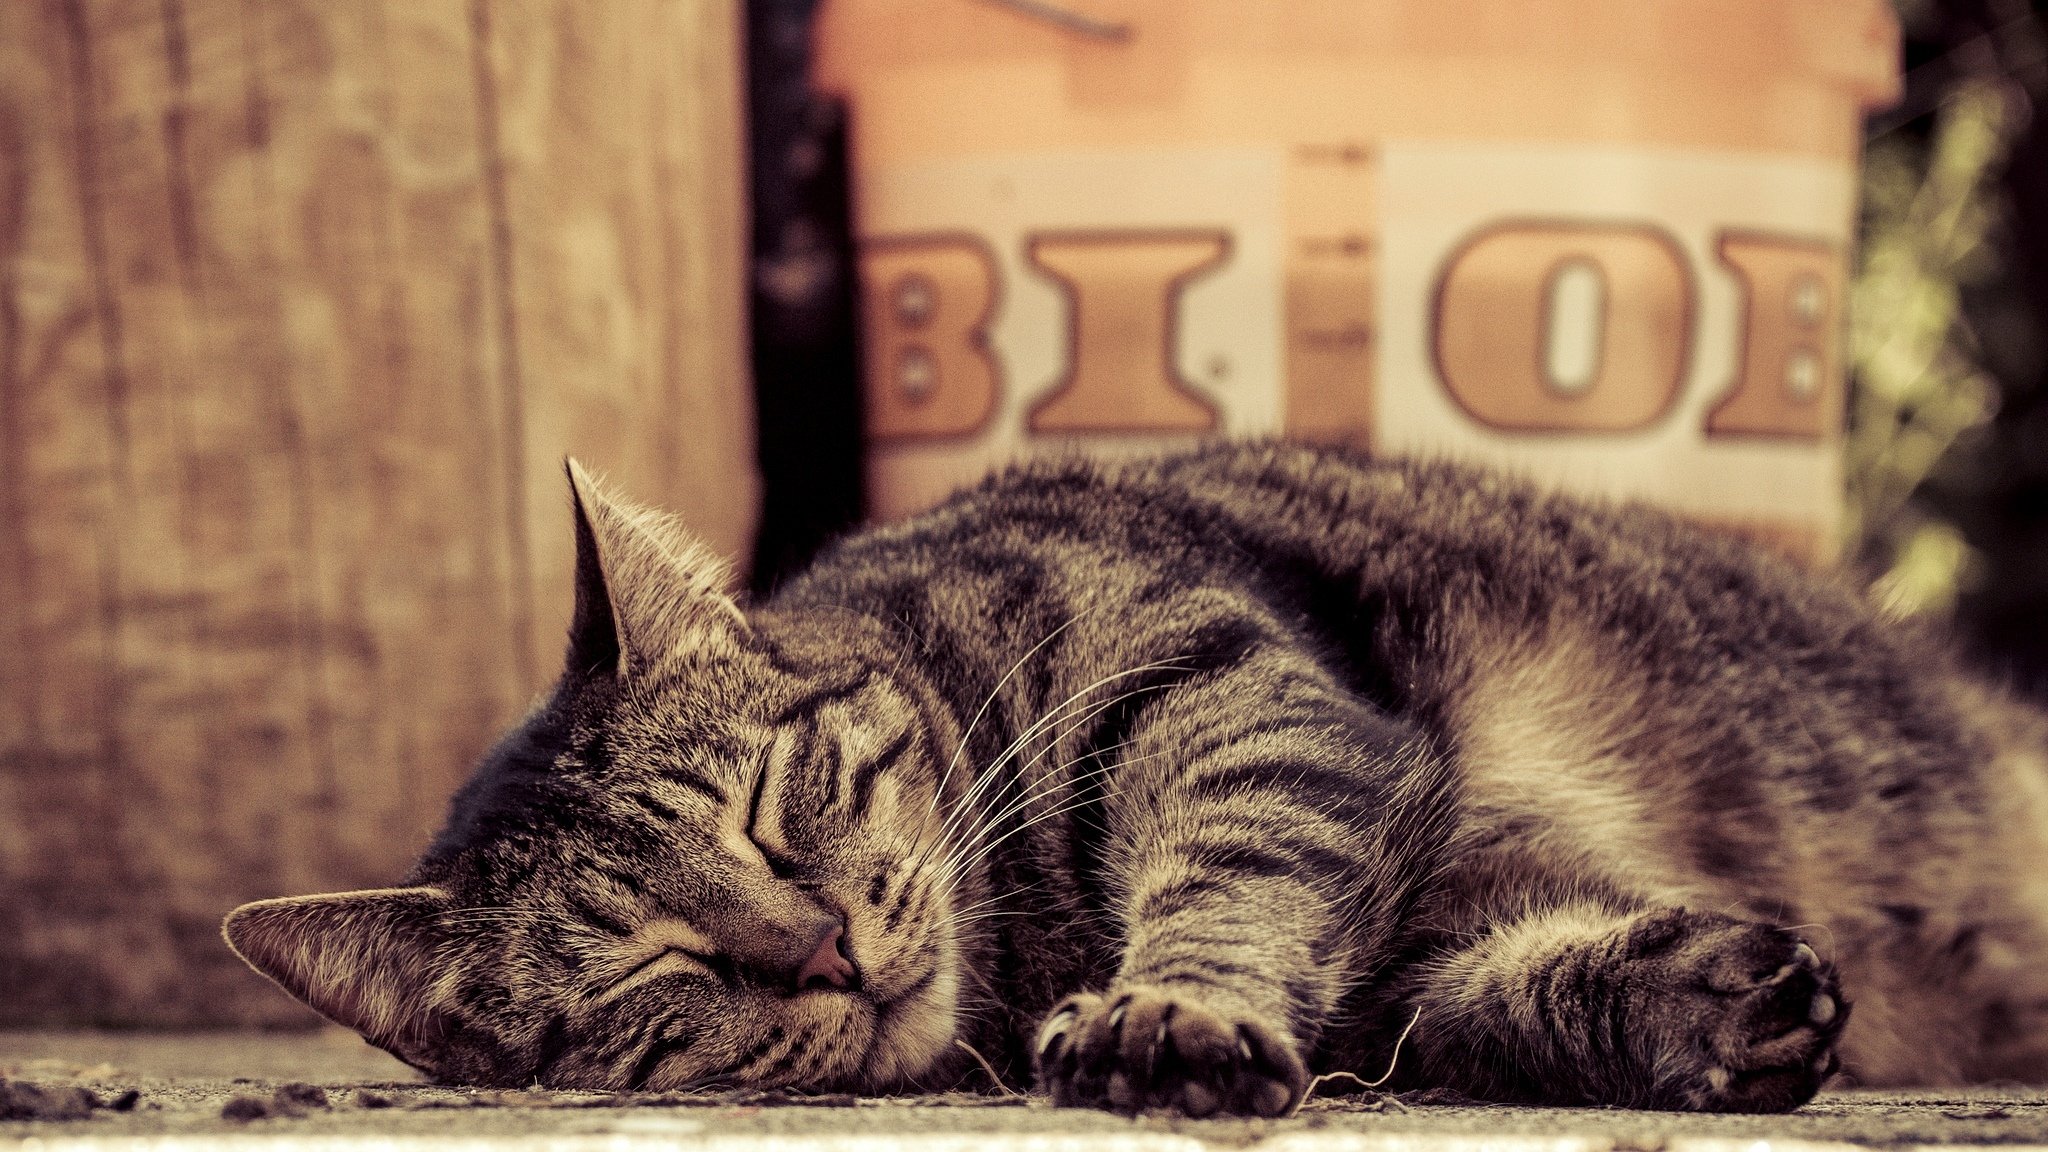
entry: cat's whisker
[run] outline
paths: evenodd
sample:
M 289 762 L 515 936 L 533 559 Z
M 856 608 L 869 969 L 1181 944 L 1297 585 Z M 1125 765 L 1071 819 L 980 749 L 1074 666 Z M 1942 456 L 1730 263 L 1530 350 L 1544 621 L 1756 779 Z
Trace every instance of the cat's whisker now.
M 1038 791 L 1020 796 L 992 815 L 982 824 L 981 832 L 997 826 L 1011 814 L 1064 787 L 1083 782 L 1123 761 L 1106 761 L 1082 776 L 1071 777 L 1063 774 L 1089 756 L 1103 756 L 1130 746 L 1135 741 L 1127 740 L 1103 749 L 1092 749 L 1063 763 L 1040 780 L 1043 786 Z M 1140 693 L 1141 689 L 1120 696 L 1076 723 L 1074 728 L 1080 727 L 1102 711 Z M 1049 745 L 1020 770 L 1020 779 L 1052 749 Z
M 1076 799 L 1053 810 L 1035 815 L 1007 830 L 994 840 L 978 846 L 975 855 L 966 863 L 970 865 L 985 858 L 994 848 L 1010 838 L 1053 817 L 1088 806 L 1121 794 L 1121 789 L 1111 789 L 1094 796 Z M 1109 768 L 1092 771 L 1091 776 L 1106 773 Z
M 1082 696 L 1121 677 L 1183 666 L 1177 658 L 1143 665 L 1104 677 L 1072 694 L 1029 726 L 983 773 L 983 781 L 1002 779 L 1004 789 L 1017 782 L 1023 773 L 1006 776 L 1000 770 L 1027 746 L 1029 741 L 1049 726 L 1068 718 L 1076 707 L 1089 709 L 1086 715 L 1060 733 L 1049 745 L 1047 751 L 1073 731 L 1107 709 L 1155 686 L 1144 686 L 1121 693 L 1096 705 L 1078 704 Z M 964 806 L 943 831 L 948 834 L 958 830 L 960 816 L 976 817 L 982 815 L 979 806 Z M 1043 751 L 1029 763 L 1036 763 L 1044 755 Z
M 947 895 L 973 865 L 986 857 L 993 844 L 984 844 L 983 839 L 1013 813 L 1069 787 L 1086 782 L 1111 770 L 1115 762 L 1103 764 L 1078 777 L 1055 777 L 1044 781 L 1038 789 L 1015 799 L 1000 812 L 993 814 L 960 840 L 941 867 L 940 880 Z M 1009 838 L 1007 834 L 993 843 Z M 1026 822 L 1025 828 L 1038 820 Z
M 964 875 L 1012 837 L 1048 820 L 1086 808 L 1100 799 L 1107 799 L 1113 795 L 1118 795 L 1118 791 L 1109 791 L 1100 797 L 1090 797 L 1090 799 L 1075 799 L 1072 804 L 1066 804 L 1048 812 L 1043 812 L 988 842 L 975 851 L 975 855 L 964 860 L 953 876 Z M 945 892 L 953 892 L 949 882 Z
M 1129 747 L 1136 741 L 1128 739 L 1102 749 L 1091 749 L 1062 763 L 1058 768 L 1041 779 L 1037 790 L 1017 797 L 1003 809 L 992 814 L 959 843 L 959 849 L 964 850 L 1015 812 L 1062 789 L 1081 783 L 1114 769 L 1119 764 L 1139 762 L 1159 753 L 1128 760 L 1105 760 L 1096 767 L 1078 776 L 1064 774 L 1083 760 L 1093 756 L 1104 756 Z M 1078 722 L 1074 727 L 1079 727 L 1101 711 L 1143 691 L 1138 689 L 1120 695 Z M 1040 761 L 1051 750 L 1049 746 L 1026 765 L 1026 769 Z
M 1047 727 L 1064 719 L 1068 709 L 1075 706 L 1088 694 L 1119 679 L 1148 672 L 1164 670 L 1183 666 L 1184 656 L 1152 662 L 1106 675 L 1076 691 L 1049 709 L 1023 731 L 983 770 L 975 784 L 940 829 L 939 842 L 948 839 L 957 831 L 962 821 L 975 818 L 983 791 L 993 783 L 1001 782 L 996 794 L 1010 785 L 1009 780 L 1000 770 Z
M 964 907 L 950 910 L 949 915 L 956 917 L 968 914 L 980 909 L 998 905 L 1014 898 L 1044 891 L 1043 881 L 1019 888 L 1010 888 Z
M 1150 663 L 1107 675 L 1079 689 L 1048 709 L 1029 725 L 981 772 L 976 784 L 961 801 L 953 815 L 942 828 L 942 835 L 950 833 L 963 817 L 972 813 L 982 791 L 994 783 L 1006 780 L 999 770 L 1047 727 L 1066 718 L 1069 709 L 1076 706 L 1086 707 L 1081 701 L 1090 693 L 1121 678 L 1173 667 L 1178 661 L 1170 660 Z
M 1086 615 L 1088 610 L 1084 609 L 1057 626 L 1016 660 L 992 688 L 964 730 L 934 792 L 932 804 L 935 809 L 944 794 L 945 787 L 960 759 L 970 745 L 974 732 L 1009 680 L 1035 655 L 1042 650 L 1064 631 Z
M 1021 753 L 1030 742 L 1047 728 L 1071 716 L 1074 709 L 1096 707 L 1085 702 L 1084 698 L 1093 692 L 1118 680 L 1148 672 L 1169 670 L 1184 667 L 1184 656 L 1150 662 L 1105 675 L 1075 691 L 1048 709 L 1021 732 L 985 770 L 994 771 Z M 1127 694 L 1114 699 L 1127 698 Z
M 952 756 L 946 757 L 946 767 L 938 779 L 938 787 L 932 791 L 932 808 L 938 808 L 938 802 L 946 793 L 946 783 L 952 779 L 952 771 L 961 764 L 961 756 L 965 756 L 975 737 L 975 730 L 981 729 L 981 721 L 1009 682 L 1026 663 L 1059 635 L 1084 615 L 1084 611 L 1067 617 L 1067 621 L 1054 627 L 1014 661 L 1006 671 L 999 677 L 969 721 L 965 730 L 961 730 L 961 738 L 952 749 Z
M 950 915 L 956 922 L 978 910 L 998 905 L 1021 894 L 1025 890 L 1011 890 L 995 896 L 988 897 L 968 906 L 951 910 Z
M 1141 762 L 1164 752 L 1123 760 L 1108 760 L 1080 775 L 1068 776 L 1057 773 L 1051 775 L 1037 791 L 1021 796 L 978 828 L 972 839 L 962 841 L 958 859 L 951 867 L 951 877 L 957 878 L 986 856 L 993 847 L 1012 835 L 1045 819 L 1043 815 L 1027 821 L 990 844 L 982 845 L 980 840 L 1012 814 L 1062 790 L 1092 781 L 1123 765 Z M 1061 772 L 1079 762 L 1084 757 L 1077 757 L 1061 765 Z M 1104 751 L 1111 751 L 1128 746 L 1132 741 L 1125 741 Z M 966 855 L 972 849 L 973 856 Z
M 1107 799 L 1121 794 L 1120 788 L 1103 792 L 1099 797 L 1078 800 L 1034 817 L 1007 831 L 1001 836 L 981 847 L 974 857 L 966 862 L 966 867 L 972 867 L 1004 842 L 1044 821 L 1087 807 L 1101 799 Z
M 1048 819 L 1083 808 L 1113 793 L 1106 793 L 1101 797 L 1092 797 L 1075 801 L 1029 819 L 992 840 L 963 845 L 962 850 L 937 879 L 940 897 L 948 900 L 975 867 L 990 856 L 996 848 L 1014 836 Z
M 951 868 L 951 859 L 963 855 L 1011 814 L 1075 782 L 1056 773 L 1047 776 L 1033 785 L 1025 783 L 1029 769 L 1042 760 L 1046 753 L 1068 734 L 1085 724 L 1101 711 L 1131 696 L 1134 692 L 1120 695 L 1078 720 L 1018 771 L 1012 782 L 1031 789 L 1008 801 L 1002 809 L 988 813 L 979 813 L 975 825 L 964 830 L 957 839 L 946 866 Z M 1075 761 L 1070 761 L 1061 768 L 1071 767 Z
M 992 920 L 1030 915 L 1030 910 L 999 910 L 982 912 L 974 915 L 954 917 L 950 922 L 956 930 L 977 923 Z

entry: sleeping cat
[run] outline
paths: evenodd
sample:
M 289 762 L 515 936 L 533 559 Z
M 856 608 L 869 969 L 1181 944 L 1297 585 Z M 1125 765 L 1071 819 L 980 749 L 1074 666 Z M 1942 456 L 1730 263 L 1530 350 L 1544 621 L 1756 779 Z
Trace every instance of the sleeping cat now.
M 888 1092 L 1035 1078 L 1061 1105 L 1278 1115 L 1296 1107 L 1315 1072 L 1339 1070 L 1502 1101 L 1760 1112 L 1798 1107 L 1840 1066 L 1865 1085 L 2048 1079 L 2048 737 L 2039 718 L 1965 678 L 1939 644 L 1877 617 L 1851 592 L 1647 509 L 1596 506 L 1454 465 L 1242 443 L 1119 465 L 1064 459 L 1014 468 L 916 519 L 851 537 L 758 607 L 728 597 L 719 564 L 666 517 L 616 500 L 572 464 L 578 587 L 566 667 L 552 695 L 484 760 L 404 887 L 250 903 L 225 923 L 233 947 L 292 994 L 438 1079 L 477 1084 L 660 1090 L 722 1085 Z

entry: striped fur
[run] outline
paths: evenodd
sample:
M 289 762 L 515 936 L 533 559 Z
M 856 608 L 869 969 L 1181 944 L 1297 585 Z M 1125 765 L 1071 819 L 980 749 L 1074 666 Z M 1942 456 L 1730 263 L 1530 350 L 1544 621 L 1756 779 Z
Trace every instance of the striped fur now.
M 847 539 L 765 603 L 742 611 L 681 531 L 574 474 L 580 594 L 560 686 L 480 767 L 405 889 L 261 902 L 229 918 L 230 942 L 295 995 L 442 1079 L 657 1090 L 723 1084 L 884 1092 L 986 1082 L 979 1062 L 1074 1105 L 1276 1114 L 1295 1106 L 1314 1072 L 1345 1070 L 1502 1100 L 1769 1111 L 1800 1105 L 1837 1066 L 1874 1085 L 2048 1078 L 2048 776 L 2040 718 L 1967 679 L 1937 641 L 1877 618 L 1849 591 L 1645 509 L 1597 507 L 1462 467 L 1249 443 L 1118 465 L 1059 459 L 1014 469 L 914 520 Z

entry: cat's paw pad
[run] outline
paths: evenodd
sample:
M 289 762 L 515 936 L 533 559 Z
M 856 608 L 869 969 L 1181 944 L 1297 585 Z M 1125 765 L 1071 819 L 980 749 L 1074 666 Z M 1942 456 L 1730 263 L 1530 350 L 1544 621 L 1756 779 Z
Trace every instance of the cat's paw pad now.
M 1657 1061 L 1661 1102 L 1668 1106 L 1709 1111 L 1772 1112 L 1792 1110 L 1812 1097 L 1840 1064 L 1833 1050 L 1850 1013 L 1834 969 L 1794 932 L 1718 916 L 1675 913 L 1655 918 L 1631 935 L 1642 961 L 1661 970 L 1656 998 L 1643 1006 L 1667 1041 L 1663 1059 Z
M 1035 1050 L 1039 1081 L 1058 1105 L 1103 1108 L 1128 1114 L 1150 1109 L 1171 1109 L 1196 1118 L 1217 1113 L 1282 1116 L 1297 1104 L 1307 1084 L 1308 1074 L 1292 1040 L 1278 1029 L 1253 1019 L 1235 1019 L 1173 989 L 1149 986 L 1116 991 L 1106 996 L 1079 993 L 1058 1006 L 1039 1029 Z

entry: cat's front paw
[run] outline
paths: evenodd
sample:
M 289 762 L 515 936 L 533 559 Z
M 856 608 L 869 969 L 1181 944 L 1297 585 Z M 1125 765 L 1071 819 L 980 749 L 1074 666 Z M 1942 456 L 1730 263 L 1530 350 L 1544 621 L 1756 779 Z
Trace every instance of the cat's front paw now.
M 1807 1102 L 1839 1065 L 1834 1049 L 1849 1015 L 1836 972 L 1794 933 L 1774 927 L 1709 914 L 1670 912 L 1646 918 L 1629 932 L 1628 947 L 1638 965 L 1652 973 L 1650 994 L 1638 1000 L 1636 1013 L 1664 1042 L 1654 1063 L 1656 1104 L 1690 1111 L 1783 1112 Z
M 1293 1040 L 1279 1029 L 1253 1019 L 1230 1017 L 1171 987 L 1143 986 L 1116 990 L 1106 996 L 1086 993 L 1068 998 L 1042 1024 L 1035 1047 L 1039 1082 L 1058 1105 L 1097 1107 L 1130 1114 L 1149 1109 L 1173 1109 L 1195 1118 L 1221 1113 L 1277 1117 L 1296 1106 L 1309 1079 Z

